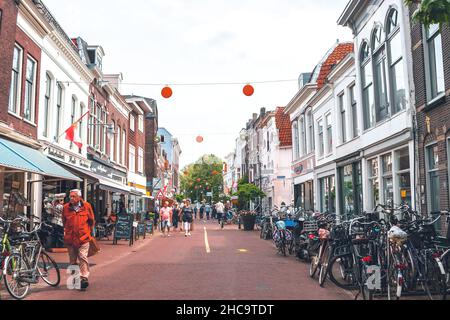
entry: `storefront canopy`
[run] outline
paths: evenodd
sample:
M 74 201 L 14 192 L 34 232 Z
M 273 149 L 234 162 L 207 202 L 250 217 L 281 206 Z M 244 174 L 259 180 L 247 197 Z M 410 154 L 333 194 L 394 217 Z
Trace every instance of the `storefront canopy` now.
M 0 139 L 0 166 L 27 172 L 35 173 L 41 175 L 66 180 L 82 181 L 82 180 L 49 159 L 42 152 L 20 144 L 3 139 Z
M 130 188 L 124 185 L 115 182 L 115 181 L 89 171 L 77 168 L 76 169 L 72 168 L 75 170 L 86 176 L 90 177 L 90 179 L 95 181 L 95 182 L 99 184 L 99 188 L 102 190 L 128 195 L 130 194 Z

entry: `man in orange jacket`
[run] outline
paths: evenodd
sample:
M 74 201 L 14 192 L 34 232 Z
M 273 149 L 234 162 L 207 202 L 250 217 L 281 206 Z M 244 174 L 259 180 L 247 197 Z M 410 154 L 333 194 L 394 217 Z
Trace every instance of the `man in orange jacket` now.
M 86 290 L 89 285 L 88 279 L 89 277 L 89 264 L 88 260 L 89 244 L 92 238 L 91 234 L 95 223 L 94 213 L 90 204 L 82 199 L 80 190 L 72 190 L 70 193 L 70 202 L 65 205 L 63 210 L 64 238 L 65 245 L 68 249 L 69 257 L 71 265 L 77 265 L 77 259 L 80 270 L 81 282 L 81 290 Z

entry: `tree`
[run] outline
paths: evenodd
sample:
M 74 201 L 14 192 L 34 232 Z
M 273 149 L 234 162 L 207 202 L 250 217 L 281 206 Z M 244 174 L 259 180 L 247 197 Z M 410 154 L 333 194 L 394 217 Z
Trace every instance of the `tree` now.
M 413 19 L 417 22 L 422 23 L 425 27 L 429 27 L 432 24 L 440 24 L 441 26 L 445 23 L 450 24 L 450 0 L 405 0 L 405 4 L 409 6 L 415 4 L 419 6 L 413 15 Z
M 236 194 L 239 198 L 239 209 L 242 210 L 248 210 L 250 206 L 250 202 L 258 200 L 260 198 L 265 198 L 266 196 L 263 191 L 262 191 L 256 186 L 252 184 L 248 183 L 243 183 L 238 186 L 238 191 Z
M 219 201 L 221 193 L 223 192 L 223 178 L 222 174 L 223 166 L 223 161 L 215 155 L 205 155 L 194 163 L 189 165 L 182 170 L 181 183 L 181 188 L 185 196 L 195 202 L 196 201 L 210 200 L 210 198 L 206 196 L 208 192 L 213 192 L 213 201 L 215 202 Z

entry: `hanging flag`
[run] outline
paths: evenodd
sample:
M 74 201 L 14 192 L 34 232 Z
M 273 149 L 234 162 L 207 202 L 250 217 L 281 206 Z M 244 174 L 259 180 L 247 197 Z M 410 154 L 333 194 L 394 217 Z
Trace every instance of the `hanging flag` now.
M 75 132 L 77 128 L 79 123 L 84 117 L 90 113 L 90 111 L 88 111 L 79 119 L 68 128 L 65 132 L 66 136 L 65 138 L 75 144 L 80 149 L 82 149 L 83 144 L 79 141 L 76 141 Z

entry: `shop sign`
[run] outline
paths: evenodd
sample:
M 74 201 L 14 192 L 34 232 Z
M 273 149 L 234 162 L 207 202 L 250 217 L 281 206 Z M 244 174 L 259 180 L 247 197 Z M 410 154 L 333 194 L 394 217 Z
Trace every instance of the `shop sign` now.
M 120 171 L 106 166 L 102 164 L 95 161 L 93 161 L 91 165 L 91 170 L 92 172 L 102 176 L 117 181 L 121 183 L 123 182 L 123 179 L 126 179 L 126 174 L 121 172 Z

